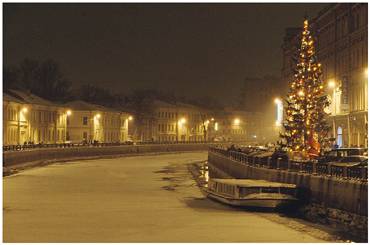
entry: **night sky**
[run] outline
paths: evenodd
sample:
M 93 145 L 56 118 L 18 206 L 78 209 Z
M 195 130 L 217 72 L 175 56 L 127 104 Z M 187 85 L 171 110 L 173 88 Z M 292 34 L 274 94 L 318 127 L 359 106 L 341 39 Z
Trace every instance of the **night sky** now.
M 281 48 L 285 27 L 300 26 L 306 12 L 312 18 L 327 4 L 168 4 L 137 4 L 4 4 L 4 64 L 9 65 L 17 63 L 26 57 L 38 59 L 52 58 L 58 62 L 67 77 L 77 86 L 84 83 L 90 83 L 128 94 L 134 88 L 156 88 L 172 91 L 177 94 L 192 96 L 209 95 L 229 101 L 238 94 L 244 77 L 249 76 L 280 75 L 282 57 Z

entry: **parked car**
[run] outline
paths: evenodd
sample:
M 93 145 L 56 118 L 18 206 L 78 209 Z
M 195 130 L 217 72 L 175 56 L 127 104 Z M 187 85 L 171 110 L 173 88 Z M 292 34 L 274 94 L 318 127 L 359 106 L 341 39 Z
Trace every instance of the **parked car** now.
M 225 142 L 226 141 L 224 137 L 216 137 L 212 140 L 215 142 Z
M 282 159 L 284 161 L 288 161 L 289 157 L 287 152 L 282 150 L 276 149 L 271 156 L 271 161 L 274 163 L 276 163 L 278 158 Z
M 259 153 L 253 155 L 253 156 L 258 158 L 258 163 L 260 163 L 267 164 L 268 160 L 269 157 L 273 157 L 272 156 L 274 153 L 274 151 L 265 150 L 258 152 Z
M 368 157 L 359 155 L 353 155 L 355 156 L 350 156 L 344 157 L 338 161 L 332 162 L 330 163 L 332 164 L 340 166 L 351 166 L 358 165 L 367 166 L 368 162 Z
M 367 149 L 365 148 L 338 148 L 340 149 L 336 149 L 328 151 L 329 152 L 324 153 L 324 155 L 318 158 L 318 162 L 321 163 L 334 162 L 338 162 L 342 159 L 346 157 L 353 156 L 367 156 Z

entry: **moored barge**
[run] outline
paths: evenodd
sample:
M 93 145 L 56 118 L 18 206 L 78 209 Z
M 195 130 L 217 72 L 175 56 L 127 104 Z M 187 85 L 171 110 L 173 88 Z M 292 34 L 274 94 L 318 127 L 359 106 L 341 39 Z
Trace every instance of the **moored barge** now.
M 234 206 L 247 207 L 252 207 L 275 208 L 281 205 L 289 204 L 297 201 L 297 190 L 296 185 L 283 183 L 271 182 L 263 180 L 241 179 L 209 179 L 208 186 L 205 190 L 209 198 Z

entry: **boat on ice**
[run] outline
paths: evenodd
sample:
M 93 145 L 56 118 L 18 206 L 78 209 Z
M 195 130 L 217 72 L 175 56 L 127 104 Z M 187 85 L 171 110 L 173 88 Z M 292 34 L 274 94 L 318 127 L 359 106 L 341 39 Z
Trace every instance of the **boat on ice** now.
M 297 191 L 296 185 L 275 182 L 271 182 L 263 180 L 241 179 L 219 179 L 209 179 L 208 186 L 205 190 L 209 198 L 234 206 L 247 207 L 254 207 L 275 208 L 278 206 L 292 203 L 298 201 L 296 197 Z

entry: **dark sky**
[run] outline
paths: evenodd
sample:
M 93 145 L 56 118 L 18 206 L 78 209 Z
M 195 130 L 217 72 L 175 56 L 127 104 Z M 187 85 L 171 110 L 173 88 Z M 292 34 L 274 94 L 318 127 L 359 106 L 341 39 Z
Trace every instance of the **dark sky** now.
M 135 88 L 157 88 L 173 91 L 178 94 L 199 96 L 205 94 L 228 100 L 238 94 L 243 79 L 247 76 L 280 75 L 282 57 L 280 48 L 285 27 L 300 26 L 305 12 L 313 18 L 326 4 L 174 4 L 140 4 L 4 4 L 4 65 L 15 64 L 26 57 L 41 59 L 52 58 L 61 64 L 62 69 L 75 86 L 88 82 L 126 93 Z

